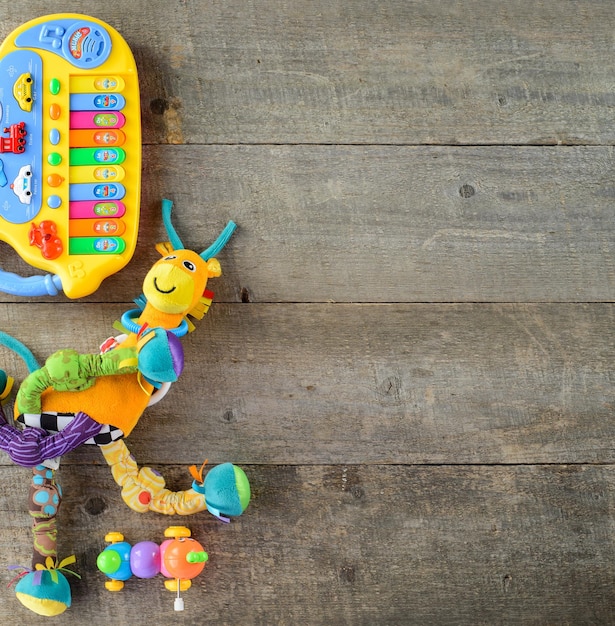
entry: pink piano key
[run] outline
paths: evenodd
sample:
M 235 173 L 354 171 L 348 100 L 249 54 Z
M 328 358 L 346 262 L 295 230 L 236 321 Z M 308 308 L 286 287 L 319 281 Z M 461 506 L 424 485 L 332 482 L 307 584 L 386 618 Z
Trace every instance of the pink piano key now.
M 107 200 L 95 200 L 89 201 L 71 201 L 69 204 L 69 219 L 88 219 L 98 217 L 113 217 L 117 218 L 123 216 L 125 212 L 125 206 L 121 201 Z
M 125 117 L 120 111 L 108 111 L 104 112 L 94 111 L 70 111 L 70 129 L 89 129 L 112 128 L 121 128 L 125 123 Z

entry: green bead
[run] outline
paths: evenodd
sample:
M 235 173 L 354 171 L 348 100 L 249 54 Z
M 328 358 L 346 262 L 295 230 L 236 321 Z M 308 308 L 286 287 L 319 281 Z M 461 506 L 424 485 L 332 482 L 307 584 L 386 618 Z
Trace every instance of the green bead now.
M 208 561 L 208 556 L 207 552 L 203 551 L 191 551 L 186 554 L 186 559 L 188 563 L 203 563 Z
M 62 160 L 62 156 L 58 153 L 57 152 L 53 152 L 48 155 L 48 163 L 53 166 L 56 166 L 60 164 Z
M 121 564 L 121 556 L 114 550 L 107 549 L 100 553 L 97 559 L 97 566 L 100 571 L 108 575 L 112 574 L 118 570 Z

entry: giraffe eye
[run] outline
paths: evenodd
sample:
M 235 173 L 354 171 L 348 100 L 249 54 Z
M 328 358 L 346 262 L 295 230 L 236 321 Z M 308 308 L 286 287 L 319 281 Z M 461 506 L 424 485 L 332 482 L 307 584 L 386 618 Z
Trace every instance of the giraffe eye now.
M 191 261 L 185 260 L 184 262 L 183 260 L 183 265 L 187 270 L 191 272 L 195 272 L 196 271 L 196 267 Z

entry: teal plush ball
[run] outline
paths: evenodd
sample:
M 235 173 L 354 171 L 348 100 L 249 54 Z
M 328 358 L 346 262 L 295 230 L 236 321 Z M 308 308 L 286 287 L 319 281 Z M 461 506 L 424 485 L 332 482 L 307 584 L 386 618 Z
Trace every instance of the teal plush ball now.
M 54 616 L 63 613 L 71 604 L 71 595 L 70 586 L 64 575 L 60 571 L 54 570 L 57 577 L 54 582 L 51 572 L 47 570 L 41 570 L 28 573 L 20 579 L 15 588 L 16 596 L 22 604 L 37 614 L 45 616 Z
M 172 333 L 160 328 L 156 328 L 145 332 L 138 353 L 138 368 L 147 379 L 158 383 L 175 382 L 183 370 L 184 360 L 183 348 L 179 339 Z
M 230 463 L 225 463 L 215 467 L 209 471 L 205 478 L 204 484 L 205 498 L 208 510 L 214 515 L 237 516 L 243 514 L 249 503 L 251 494 L 249 481 L 244 471 L 240 468 Z

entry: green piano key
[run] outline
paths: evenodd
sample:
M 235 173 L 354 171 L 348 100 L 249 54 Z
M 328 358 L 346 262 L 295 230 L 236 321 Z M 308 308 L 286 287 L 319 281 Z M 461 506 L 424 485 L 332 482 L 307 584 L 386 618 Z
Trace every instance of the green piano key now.
M 121 254 L 125 249 L 125 243 L 123 239 L 119 237 L 71 237 L 69 240 L 69 254 L 74 255 L 118 254 Z
M 125 161 L 126 155 L 125 151 L 120 148 L 113 148 L 109 147 L 105 148 L 96 147 L 92 148 L 72 148 L 69 152 L 69 164 L 72 166 L 105 164 L 119 164 Z

